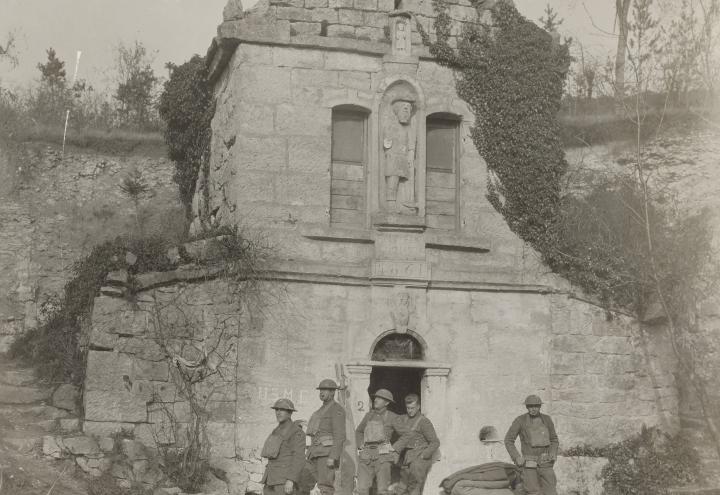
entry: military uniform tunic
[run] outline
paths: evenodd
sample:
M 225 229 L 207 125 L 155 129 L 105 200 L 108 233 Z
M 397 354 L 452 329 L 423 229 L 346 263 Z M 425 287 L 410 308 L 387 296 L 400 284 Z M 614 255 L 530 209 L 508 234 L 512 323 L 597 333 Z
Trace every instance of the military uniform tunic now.
M 297 485 L 305 460 L 305 436 L 301 428 L 296 425 L 291 421 L 286 421 L 275 428 L 270 435 L 278 437 L 279 446 L 276 457 L 269 458 L 262 480 L 265 495 L 284 493 L 284 485 L 288 479 Z
M 431 421 L 420 413 L 413 417 L 406 415 L 400 416 L 398 420 L 398 429 L 403 433 L 394 446 L 399 452 L 403 452 L 402 479 L 410 495 L 418 495 L 422 493 L 425 482 L 432 463 L 433 456 L 438 450 L 440 443 Z
M 368 495 L 374 479 L 377 481 L 377 495 L 387 495 L 391 479 L 391 465 L 397 458 L 397 454 L 390 443 L 393 433 L 402 434 L 397 425 L 398 415 L 386 409 L 382 413 L 374 409 L 367 413 L 356 429 L 356 444 L 360 449 L 358 469 L 357 491 L 359 495 Z M 366 441 L 366 429 L 375 429 L 370 423 L 382 423 L 383 438 L 372 441 Z
M 522 455 L 525 459 L 537 462 L 537 467 L 522 466 L 522 472 L 523 484 L 528 495 L 556 495 L 556 477 L 553 469 L 554 459 L 556 458 L 559 444 L 557 434 L 552 420 L 549 415 L 539 414 L 534 417 L 526 413 L 516 418 L 513 422 L 505 437 L 504 441 L 507 451 L 515 463 L 520 456 L 515 444 L 516 437 L 520 437 Z
M 311 440 L 308 452 L 308 460 L 306 467 L 311 475 L 312 483 L 317 482 L 318 487 L 323 495 L 332 495 L 334 491 L 335 470 L 327 466 L 327 459 L 332 459 L 337 467 L 342 454 L 346 437 L 345 424 L 346 416 L 344 408 L 334 400 L 324 405 L 312 415 L 308 425 L 307 433 Z

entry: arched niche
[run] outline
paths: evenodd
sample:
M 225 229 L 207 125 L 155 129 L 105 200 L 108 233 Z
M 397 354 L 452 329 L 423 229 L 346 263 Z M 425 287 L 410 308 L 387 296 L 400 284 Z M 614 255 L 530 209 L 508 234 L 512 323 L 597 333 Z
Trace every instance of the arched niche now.
M 421 361 L 425 359 L 425 347 L 421 341 L 409 332 L 401 333 L 392 332 L 384 335 L 377 339 L 372 348 L 370 359 L 377 362 L 396 361 Z

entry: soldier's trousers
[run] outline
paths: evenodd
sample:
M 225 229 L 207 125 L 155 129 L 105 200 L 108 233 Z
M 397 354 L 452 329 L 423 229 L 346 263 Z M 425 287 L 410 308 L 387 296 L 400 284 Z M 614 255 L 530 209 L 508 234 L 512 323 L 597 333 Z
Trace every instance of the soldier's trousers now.
M 305 467 L 313 479 L 313 483 L 317 483 L 319 489 L 322 495 L 333 495 L 334 491 L 335 469 L 332 469 L 327 466 L 328 455 L 307 460 Z
M 522 471 L 522 477 L 523 485 L 527 495 L 557 495 L 556 488 L 556 477 L 552 466 L 546 467 L 528 468 L 524 467 Z
M 421 458 L 417 458 L 408 464 L 402 466 L 401 475 L 403 483 L 406 485 L 407 495 L 420 495 L 422 494 L 425 482 L 432 464 L 432 460 L 426 460 Z
M 389 492 L 389 486 L 391 482 L 391 468 L 392 464 L 391 460 L 382 459 L 386 456 L 380 456 L 379 458 L 363 460 L 358 463 L 357 482 L 357 487 L 358 495 L 368 495 L 373 484 L 373 480 L 376 480 L 377 486 L 377 495 L 387 495 Z

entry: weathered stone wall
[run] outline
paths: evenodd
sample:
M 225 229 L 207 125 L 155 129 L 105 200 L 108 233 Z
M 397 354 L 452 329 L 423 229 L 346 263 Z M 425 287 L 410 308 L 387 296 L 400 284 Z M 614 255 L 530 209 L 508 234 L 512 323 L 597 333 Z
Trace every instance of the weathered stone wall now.
M 369 361 L 374 342 L 392 326 L 390 313 L 384 302 L 395 289 L 364 284 L 348 285 L 282 280 L 267 283 L 273 304 L 253 318 L 239 317 L 226 283 L 217 281 L 175 284 L 139 293 L 136 304 L 102 294 L 96 299 L 85 395 L 85 432 L 104 436 L 124 427 L 152 446 L 160 428 L 156 425 L 158 402 L 178 413 L 184 409 L 169 371 L 173 361 L 157 345 L 157 324 L 153 324 L 153 301 L 160 301 L 175 330 L 174 349 L 181 353 L 182 343 L 201 349 L 221 315 L 232 315 L 233 332 L 224 334 L 239 352 L 231 352 L 210 400 L 211 418 L 209 428 L 214 463 L 231 473 L 243 489 L 258 490 L 263 467 L 258 452 L 275 421 L 270 406 L 278 397 L 292 398 L 298 410 L 293 419 L 307 419 L 318 406 L 315 385 L 322 378 L 335 376 L 337 363 L 347 371 L 349 412 L 356 425 L 369 406 L 368 379 L 373 364 Z M 514 418 L 523 412 L 522 399 L 530 393 L 539 393 L 547 403 L 543 409 L 553 416 L 563 449 L 581 444 L 604 445 L 638 431 L 641 424 L 674 428 L 678 401 L 667 351 L 654 337 L 643 338 L 630 318 L 616 316 L 609 320 L 605 312 L 588 303 L 559 294 L 418 289 L 410 291 L 417 308 L 409 328 L 425 347 L 423 367 L 448 367 L 443 390 L 429 376 L 424 383 L 435 395 L 423 397 L 425 410 L 441 434 L 443 459 L 433 469 L 429 486 L 455 470 L 487 460 L 508 458 L 501 445 L 491 452 L 477 438 L 482 426 L 494 426 L 502 436 Z M 196 333 L 187 335 L 187 324 L 177 324 L 179 309 Z M 368 376 L 351 371 L 366 366 Z M 173 274 L 161 277 L 172 284 Z M 580 482 L 565 480 L 566 485 Z
M 164 156 L 164 148 L 119 156 L 113 154 L 68 148 L 63 160 L 57 147 L 29 143 L 19 147 L 21 156 L 14 157 L 0 149 L 0 176 L 3 182 L 0 194 L 0 283 L 4 289 L 0 301 L 0 353 L 5 351 L 15 335 L 37 324 L 42 304 L 52 296 L 61 295 L 63 286 L 71 277 L 73 264 L 89 253 L 93 246 L 116 236 L 133 232 L 135 228 L 135 213 L 131 201 L 123 196 L 118 186 L 130 170 L 140 169 L 149 188 L 149 195 L 142 201 L 140 216 L 148 233 L 172 237 L 182 229 L 183 218 L 177 197 L 177 188 L 172 180 L 173 166 Z

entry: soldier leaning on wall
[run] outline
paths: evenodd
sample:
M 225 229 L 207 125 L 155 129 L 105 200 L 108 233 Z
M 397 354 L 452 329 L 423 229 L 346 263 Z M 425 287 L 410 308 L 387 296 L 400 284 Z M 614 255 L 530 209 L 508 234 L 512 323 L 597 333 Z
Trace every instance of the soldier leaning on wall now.
M 261 455 L 268 460 L 262 480 L 264 486 L 263 495 L 290 495 L 295 493 L 305 461 L 305 436 L 302 429 L 290 419 L 295 410 L 293 402 L 288 399 L 278 399 L 272 407 L 275 411 L 278 425 L 272 432 L 265 442 Z
M 403 432 L 400 438 L 395 444 L 395 449 L 402 452 L 401 478 L 406 487 L 408 495 L 422 495 L 424 485 L 433 461 L 439 452 L 440 443 L 433 425 L 431 421 L 420 412 L 420 397 L 415 394 L 409 394 L 404 400 L 408 414 L 398 417 L 398 428 Z
M 555 428 L 550 416 L 539 413 L 543 401 L 536 395 L 531 395 L 526 398 L 525 403 L 528 412 L 518 417 L 514 420 L 505 437 L 504 441 L 506 449 L 513 460 L 522 470 L 522 481 L 527 495 L 556 495 L 556 478 L 553 468 L 557 455 L 559 443 Z M 514 442 L 519 435 L 521 443 L 521 452 L 518 452 Z

